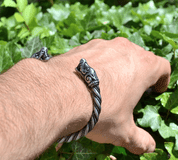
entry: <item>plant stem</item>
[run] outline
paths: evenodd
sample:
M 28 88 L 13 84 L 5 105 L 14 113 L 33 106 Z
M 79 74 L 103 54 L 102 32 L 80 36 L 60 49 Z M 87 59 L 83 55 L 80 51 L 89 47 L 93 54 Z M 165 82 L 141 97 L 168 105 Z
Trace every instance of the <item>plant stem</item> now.
M 170 111 L 171 110 L 168 110 L 165 121 L 166 121 L 169 115 Z

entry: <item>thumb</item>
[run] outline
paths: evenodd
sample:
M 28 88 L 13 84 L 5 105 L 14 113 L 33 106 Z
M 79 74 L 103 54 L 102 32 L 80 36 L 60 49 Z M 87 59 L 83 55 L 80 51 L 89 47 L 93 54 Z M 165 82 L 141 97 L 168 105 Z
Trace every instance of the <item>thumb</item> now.
M 130 133 L 131 137 L 129 139 L 128 143 L 123 144 L 123 148 L 124 147 L 132 153 L 135 154 L 140 154 L 154 152 L 156 145 L 156 144 L 154 140 L 150 134 L 141 128 L 137 127 L 134 123 L 134 127 L 131 134 Z

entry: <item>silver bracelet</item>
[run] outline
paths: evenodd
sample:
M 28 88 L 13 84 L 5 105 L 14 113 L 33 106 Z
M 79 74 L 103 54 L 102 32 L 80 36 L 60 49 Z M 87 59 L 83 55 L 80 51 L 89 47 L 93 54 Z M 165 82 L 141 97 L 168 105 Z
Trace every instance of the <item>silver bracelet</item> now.
M 57 143 L 72 142 L 70 141 L 81 139 L 79 138 L 83 137 L 92 130 L 98 121 L 101 110 L 101 98 L 99 84 L 99 80 L 94 69 L 90 67 L 85 59 L 81 59 L 79 64 L 76 68 L 77 73 L 79 73 L 84 80 L 87 86 L 91 92 L 93 101 L 94 108 L 90 119 L 86 126 L 82 129 L 76 132 L 64 137 L 60 138 L 57 142 Z M 52 57 L 48 55 L 48 50 L 46 47 L 42 47 L 40 51 L 32 55 L 31 58 L 35 58 L 43 61 L 47 61 Z

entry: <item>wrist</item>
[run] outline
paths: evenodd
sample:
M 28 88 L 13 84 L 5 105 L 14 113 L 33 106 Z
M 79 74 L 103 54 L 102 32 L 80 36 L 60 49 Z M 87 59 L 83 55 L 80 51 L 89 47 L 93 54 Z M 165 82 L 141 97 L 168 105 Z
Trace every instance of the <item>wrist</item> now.
M 61 129 L 61 125 L 57 128 L 62 131 L 59 137 L 57 138 L 61 138 L 75 132 L 80 130 L 87 124 L 91 117 L 93 109 L 93 105 L 92 98 L 83 80 L 79 78 L 79 77 L 76 73 L 75 68 L 80 60 L 77 61 L 73 59 L 68 59 L 65 57 L 58 56 L 50 59 L 49 64 L 51 68 L 51 71 L 52 75 L 55 75 L 56 82 L 55 83 L 54 88 L 56 88 L 57 84 L 61 84 L 59 86 L 60 90 L 59 92 L 59 96 L 62 100 L 61 102 L 62 110 L 58 112 L 63 115 L 62 116 L 65 123 L 62 130 Z M 57 121 L 61 122 L 60 116 L 60 114 L 58 118 L 57 116 Z M 56 106 L 58 110 L 58 106 L 56 105 Z

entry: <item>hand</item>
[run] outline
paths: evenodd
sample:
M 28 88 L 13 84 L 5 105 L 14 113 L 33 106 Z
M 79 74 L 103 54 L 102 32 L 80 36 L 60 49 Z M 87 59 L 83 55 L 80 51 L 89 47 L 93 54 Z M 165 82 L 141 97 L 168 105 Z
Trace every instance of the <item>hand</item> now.
M 152 52 L 146 51 L 141 47 L 124 38 L 119 37 L 112 40 L 103 40 L 95 39 L 86 44 L 79 46 L 60 56 L 70 60 L 71 56 L 74 60 L 70 67 L 75 68 L 81 58 L 85 58 L 90 66 L 95 69 L 96 72 L 100 81 L 100 87 L 102 100 L 100 117 L 98 122 L 92 131 L 87 134 L 86 137 L 94 141 L 101 143 L 110 143 L 116 146 L 120 146 L 124 147 L 134 154 L 141 154 L 145 152 L 149 153 L 154 151 L 156 145 L 154 140 L 150 134 L 135 125 L 133 115 L 133 110 L 143 94 L 148 88 L 152 86 L 154 90 L 160 93 L 166 91 L 168 85 L 170 80 L 171 69 L 170 64 L 166 59 L 155 55 Z

